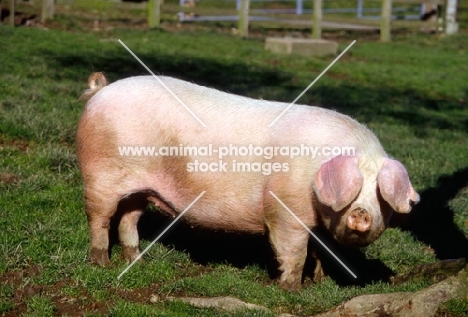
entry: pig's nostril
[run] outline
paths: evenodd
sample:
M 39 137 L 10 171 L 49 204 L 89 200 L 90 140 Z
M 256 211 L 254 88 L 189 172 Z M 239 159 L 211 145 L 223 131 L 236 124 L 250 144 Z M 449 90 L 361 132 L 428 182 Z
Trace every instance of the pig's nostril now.
M 370 230 L 371 224 L 371 220 L 372 220 L 370 215 L 365 209 L 359 208 L 352 211 L 351 212 L 347 218 L 347 227 L 352 230 L 355 230 L 361 232 L 365 232 Z

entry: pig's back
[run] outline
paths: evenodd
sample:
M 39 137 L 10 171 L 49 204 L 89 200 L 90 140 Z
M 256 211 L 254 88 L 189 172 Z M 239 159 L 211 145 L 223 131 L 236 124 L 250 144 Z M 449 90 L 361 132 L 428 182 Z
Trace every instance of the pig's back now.
M 139 76 L 120 80 L 104 88 L 88 102 L 87 111 L 91 113 L 95 111 L 101 113 L 117 126 L 121 126 L 128 135 L 133 125 L 137 130 L 146 127 L 158 127 L 162 130 L 183 133 L 193 131 L 186 136 L 202 139 L 215 135 L 218 143 L 233 142 L 240 143 L 247 142 L 264 144 L 270 142 L 308 141 L 320 145 L 328 143 L 340 144 L 344 142 L 379 143 L 371 131 L 362 125 L 349 117 L 334 111 L 318 107 L 302 105 L 294 105 L 270 128 L 270 123 L 278 117 L 290 104 L 253 99 L 223 92 L 169 77 L 158 77 L 181 102 L 177 100 L 154 76 Z M 206 128 L 192 115 L 190 111 L 205 124 Z
M 172 130 L 178 127 L 186 131 L 192 130 L 197 134 L 211 133 L 222 130 L 225 135 L 233 135 L 246 129 L 250 130 L 249 137 L 262 134 L 261 130 L 267 128 L 269 123 L 282 111 L 284 105 L 280 103 L 256 100 L 227 93 L 168 77 L 158 77 L 171 92 L 169 92 L 154 76 L 140 76 L 120 80 L 104 88 L 88 102 L 87 111 L 104 113 L 109 119 L 118 125 L 124 125 L 134 120 L 143 125 L 158 125 L 162 128 Z M 206 125 L 206 129 L 195 117 L 197 116 Z M 242 137 L 239 133 L 236 137 Z M 180 102 L 175 97 L 179 98 Z

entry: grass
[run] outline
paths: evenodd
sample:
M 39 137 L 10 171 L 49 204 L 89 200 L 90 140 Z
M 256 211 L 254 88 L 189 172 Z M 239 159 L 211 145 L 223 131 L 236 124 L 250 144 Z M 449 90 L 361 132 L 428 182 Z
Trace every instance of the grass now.
M 451 300 L 446 302 L 441 309 L 441 312 L 450 314 L 453 316 L 461 316 L 459 317 L 466 316 L 468 313 L 468 299 L 454 299 L 456 300 Z
M 116 40 L 121 39 L 155 72 L 251 97 L 291 102 L 332 61 L 333 57 L 305 58 L 269 54 L 264 51 L 260 28 L 250 40 L 238 39 L 225 30 L 202 27 L 189 31 L 168 24 L 166 30 L 134 30 L 120 27 L 93 32 L 86 29 L 87 17 L 59 16 L 51 24 L 51 30 L 0 27 L 3 57 L 0 66 L 0 202 L 0 314 L 7 316 L 41 316 L 74 314 L 124 316 L 274 316 L 260 312 L 241 312 L 230 314 L 212 309 L 199 309 L 180 302 L 149 303 L 150 295 L 171 296 L 234 296 L 249 302 L 266 306 L 276 314 L 283 312 L 304 316 L 324 311 L 359 294 L 418 290 L 428 285 L 430 281 L 416 280 L 394 287 L 374 276 L 357 285 L 349 283 L 331 263 L 330 276 L 323 283 L 313 284 L 307 278 L 302 289 L 294 293 L 278 289 L 270 274 L 268 244 L 264 237 L 240 237 L 208 232 L 195 233 L 181 224 L 172 230 L 145 255 L 146 262 L 135 265 L 120 281 L 116 278 L 126 266 L 118 246 L 114 247 L 111 266 L 107 268 L 92 267 L 88 262 L 89 240 L 80 179 L 74 148 L 76 126 L 84 104 L 76 99 L 86 87 L 86 79 L 92 71 L 105 71 L 110 81 L 147 73 Z M 366 124 L 376 133 L 389 154 L 403 162 L 423 200 L 412 216 L 396 228 L 389 229 L 374 244 L 351 255 L 344 249 L 343 256 L 362 276 L 376 268 L 401 273 L 408 272 L 413 266 L 446 258 L 467 256 L 468 212 L 468 94 L 467 35 L 462 34 L 449 38 L 401 33 L 390 45 L 374 42 L 358 33 L 325 33 L 325 36 L 338 37 L 343 50 L 356 37 L 357 42 L 299 102 L 336 109 L 354 117 Z M 466 299 L 447 302 L 441 310 L 457 316 L 466 312 Z M 163 218 L 142 241 L 142 248 L 146 247 L 168 220 Z

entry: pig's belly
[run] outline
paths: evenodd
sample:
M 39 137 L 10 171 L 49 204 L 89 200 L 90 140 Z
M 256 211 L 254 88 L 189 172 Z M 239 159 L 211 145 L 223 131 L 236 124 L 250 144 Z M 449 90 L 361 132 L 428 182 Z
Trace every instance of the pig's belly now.
M 229 206 L 223 205 L 218 206 L 214 205 L 205 205 L 198 207 L 193 207 L 184 214 L 184 220 L 193 226 L 197 226 L 211 229 L 237 232 L 241 232 L 264 233 L 265 227 L 262 210 L 253 210 L 238 208 L 231 209 Z
M 154 177 L 152 182 L 147 184 L 144 187 L 153 189 L 157 196 L 151 196 L 149 200 L 166 212 L 174 216 L 178 215 L 182 212 L 204 191 L 206 192 L 184 213 L 183 219 L 191 225 L 218 230 L 251 232 L 256 233 L 260 233 L 265 231 L 264 213 L 263 206 L 263 188 L 261 182 L 247 182 L 247 187 L 241 189 L 239 179 L 231 179 L 232 175 L 218 175 L 216 179 L 204 182 L 204 186 L 193 188 L 182 187 L 178 182 L 172 179 Z

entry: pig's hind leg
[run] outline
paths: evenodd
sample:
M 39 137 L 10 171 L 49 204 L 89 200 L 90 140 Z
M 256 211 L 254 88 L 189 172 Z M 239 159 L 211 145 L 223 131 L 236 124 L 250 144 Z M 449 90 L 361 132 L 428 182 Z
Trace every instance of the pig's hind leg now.
M 136 193 L 122 199 L 119 204 L 118 213 L 122 215 L 118 229 L 120 242 L 122 247 L 125 260 L 130 262 L 136 259 L 140 255 L 139 244 L 139 236 L 137 226 L 138 221 L 145 208 L 148 204 L 148 202 L 143 194 Z
M 139 235 L 137 225 L 140 217 L 147 206 L 151 203 L 174 217 L 177 215 L 174 210 L 173 206 L 167 202 L 163 200 L 161 196 L 155 191 L 151 189 L 141 189 L 125 196 L 119 202 L 117 213 L 121 217 L 118 230 L 120 242 L 122 247 L 125 260 L 131 262 L 140 256 L 139 241 Z
M 109 235 L 111 220 L 113 218 L 120 220 L 118 230 L 120 242 L 122 246 L 124 258 L 131 262 L 139 256 L 139 237 L 137 229 L 137 223 L 144 209 L 148 203 L 144 194 L 136 193 L 129 194 L 122 197 L 118 194 L 109 192 L 103 193 L 96 191 L 88 190 L 86 197 L 86 209 L 91 236 L 91 245 L 90 258 L 92 263 L 104 266 L 110 264 L 109 251 L 110 244 L 109 239 Z
M 88 192 L 85 199 L 87 219 L 90 230 L 91 240 L 90 259 L 92 263 L 102 266 L 106 266 L 110 263 L 109 254 L 109 233 L 111 217 L 113 216 L 117 208 L 118 198 L 111 199 L 108 197 L 105 199 L 101 198 L 105 195 L 95 195 Z
M 142 209 L 136 209 L 125 213 L 122 217 L 118 228 L 119 232 L 119 236 L 120 242 L 122 247 L 125 260 L 130 261 L 130 262 L 134 260 L 138 257 L 140 253 L 139 248 L 139 237 L 137 229 L 137 224 L 140 217 L 142 213 Z

